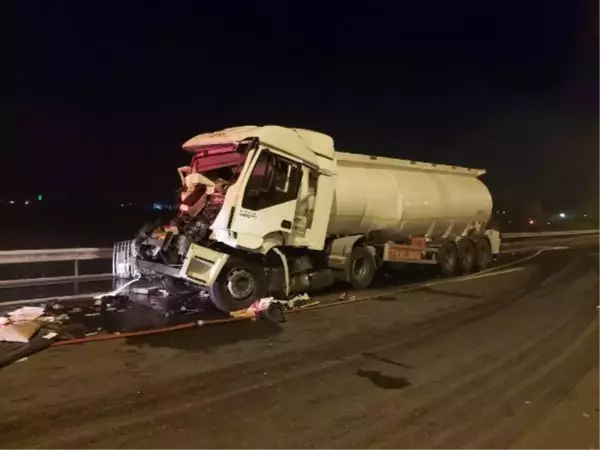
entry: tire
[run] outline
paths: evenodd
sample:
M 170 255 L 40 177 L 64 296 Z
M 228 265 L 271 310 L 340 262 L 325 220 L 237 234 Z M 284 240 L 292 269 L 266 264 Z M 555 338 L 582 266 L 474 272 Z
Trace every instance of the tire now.
M 441 247 L 438 254 L 438 262 L 440 270 L 443 276 L 451 276 L 455 275 L 457 269 L 458 261 L 457 248 L 454 242 L 450 241 L 446 241 Z
M 247 261 L 237 258 L 231 257 L 224 266 L 214 284 L 208 290 L 212 303 L 220 310 L 227 313 L 247 308 L 256 301 L 267 296 L 268 290 L 268 279 L 262 266 L 256 263 Z
M 184 280 L 176 278 L 169 276 L 164 276 L 162 279 L 162 285 L 169 294 L 179 297 L 184 297 L 198 294 L 202 288 L 193 285 Z
M 463 275 L 471 273 L 474 267 L 475 262 L 476 258 L 476 249 L 472 239 L 464 238 L 459 241 L 457 251 L 458 253 L 457 270 L 458 273 Z
M 370 286 L 374 278 L 376 270 L 376 265 L 374 257 L 366 247 L 358 246 L 353 248 L 352 252 L 346 263 L 346 280 L 355 289 L 364 289 Z
M 474 267 L 476 271 L 481 271 L 487 269 L 491 262 L 492 258 L 491 247 L 489 241 L 485 238 L 480 238 L 475 243 L 476 251 L 476 255 Z

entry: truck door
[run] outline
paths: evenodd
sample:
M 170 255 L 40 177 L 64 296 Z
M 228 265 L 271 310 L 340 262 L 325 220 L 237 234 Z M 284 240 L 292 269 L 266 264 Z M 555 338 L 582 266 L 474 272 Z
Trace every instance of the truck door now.
M 259 248 L 263 241 L 263 237 L 270 233 L 279 232 L 283 234 L 284 240 L 293 229 L 298 193 L 302 178 L 301 164 L 266 149 L 261 149 L 259 155 L 255 159 L 254 165 L 246 181 L 242 194 L 238 200 L 235 214 L 230 229 L 238 234 L 237 242 L 247 248 Z

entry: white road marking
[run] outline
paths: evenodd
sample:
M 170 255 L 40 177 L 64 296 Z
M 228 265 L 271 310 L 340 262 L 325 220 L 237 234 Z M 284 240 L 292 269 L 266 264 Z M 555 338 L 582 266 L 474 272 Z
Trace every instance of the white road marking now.
M 316 306 L 290 312 L 302 312 L 311 311 L 327 307 L 342 305 L 347 305 L 351 303 L 379 298 L 419 290 L 423 288 L 435 286 L 451 282 L 467 281 L 471 279 L 491 275 L 506 273 L 510 269 L 505 269 L 535 258 L 547 249 L 542 248 L 533 254 L 526 256 L 515 261 L 512 261 L 505 264 L 487 269 L 475 274 L 458 278 L 449 278 L 408 286 L 384 293 L 359 297 L 353 297 L 349 300 L 321 304 Z M 524 269 L 523 267 L 517 267 L 512 270 L 519 270 Z
M 460 279 L 449 279 L 448 282 L 458 282 L 465 281 L 487 277 L 492 276 L 501 275 L 518 271 L 524 270 L 526 267 L 517 267 L 509 269 L 497 271 L 481 274 L 476 274 Z
M 547 247 L 543 246 L 541 247 L 530 247 L 514 249 L 508 249 L 500 251 L 500 254 L 509 254 L 524 253 L 536 250 L 552 251 L 555 250 L 565 250 L 570 249 L 573 247 L 565 246 L 559 246 Z

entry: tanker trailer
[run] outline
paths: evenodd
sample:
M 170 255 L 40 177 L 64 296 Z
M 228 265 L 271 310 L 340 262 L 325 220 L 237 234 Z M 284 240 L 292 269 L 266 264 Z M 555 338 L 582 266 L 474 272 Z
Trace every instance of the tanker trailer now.
M 368 288 L 377 272 L 388 263 L 424 264 L 435 265 L 447 276 L 485 269 L 499 250 L 499 233 L 485 229 L 493 207 L 489 191 L 479 179 L 482 170 L 365 155 L 336 152 L 331 137 L 314 131 L 273 126 L 243 126 L 197 136 L 184 143 L 184 148 L 194 154 L 192 164 L 180 173 L 183 185 L 192 193 L 176 221 L 165 227 L 147 232 L 135 240 L 135 247 L 121 244 L 115 256 L 116 275 L 136 273 L 161 279 L 167 290 L 176 295 L 189 295 L 205 289 L 217 307 L 225 311 L 241 309 L 268 295 L 286 298 L 293 293 L 317 291 L 338 281 L 359 289 Z M 221 185 L 218 212 L 213 208 L 209 221 L 203 212 L 211 202 L 217 179 L 228 178 Z

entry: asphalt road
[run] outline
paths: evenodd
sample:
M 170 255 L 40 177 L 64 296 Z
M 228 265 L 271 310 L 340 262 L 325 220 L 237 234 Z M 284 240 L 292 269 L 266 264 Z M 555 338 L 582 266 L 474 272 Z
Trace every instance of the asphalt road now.
M 541 448 L 555 441 L 562 448 L 598 448 L 598 240 L 587 238 L 561 242 L 572 248 L 520 253 L 504 260 L 496 270 L 471 278 L 432 281 L 426 286 L 385 287 L 369 293 L 379 298 L 289 315 L 288 322 L 278 326 L 263 322 L 244 322 L 158 335 L 50 349 L 0 371 L 0 446 L 7 448 L 255 448 L 453 448 L 505 448 L 522 445 Z M 560 445 L 547 433 L 560 431 Z

